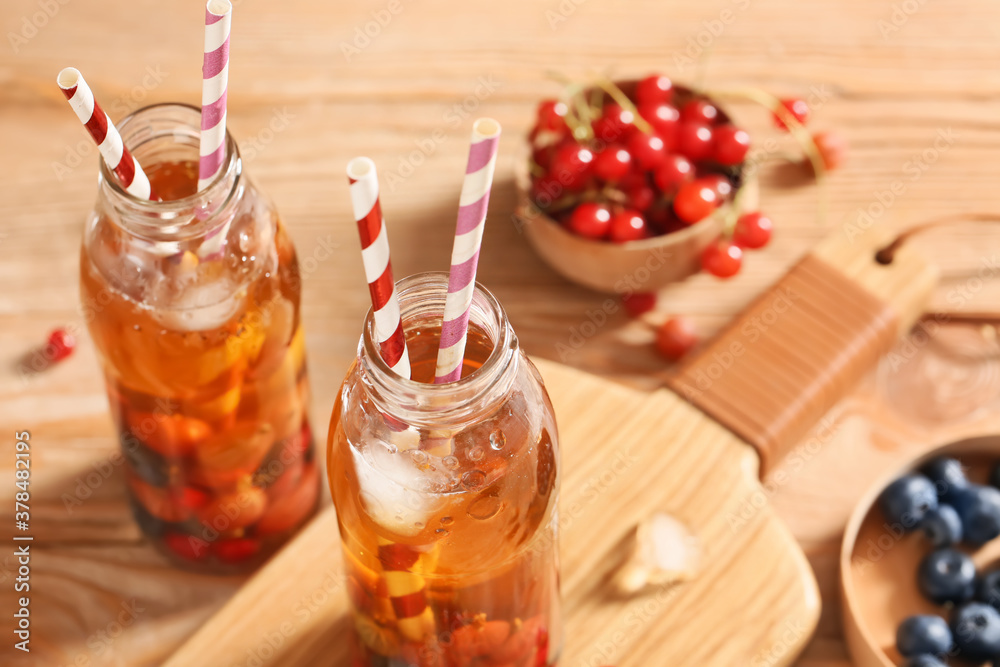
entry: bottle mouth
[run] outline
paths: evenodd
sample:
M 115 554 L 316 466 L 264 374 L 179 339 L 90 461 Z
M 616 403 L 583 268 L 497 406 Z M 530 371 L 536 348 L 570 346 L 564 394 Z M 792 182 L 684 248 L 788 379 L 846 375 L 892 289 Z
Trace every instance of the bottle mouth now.
M 493 294 L 477 282 L 470 309 L 469 325 L 483 334 L 492 345 L 492 350 L 480 367 L 457 381 L 440 384 L 420 382 L 400 376 L 382 359 L 376 339 L 374 312 L 368 311 L 358 352 L 364 379 L 373 390 L 372 397 L 381 411 L 411 425 L 422 426 L 459 425 L 472 422 L 494 403 L 501 400 L 516 373 L 518 342 L 502 307 Z M 448 274 L 443 272 L 426 272 L 400 279 L 396 284 L 404 330 L 417 326 L 423 329 L 441 329 L 448 286 Z
M 222 169 L 208 186 L 185 197 L 163 201 L 141 199 L 124 190 L 103 159 L 100 160 L 100 186 L 104 189 L 122 224 L 129 232 L 153 241 L 184 241 L 208 235 L 227 221 L 225 214 L 232 207 L 242 186 L 242 163 L 237 144 L 227 130 L 225 142 L 226 148 Z M 200 157 L 201 111 L 195 106 L 179 103 L 162 103 L 141 108 L 121 120 L 117 126 L 124 143 L 148 175 L 164 162 L 191 162 L 197 165 Z

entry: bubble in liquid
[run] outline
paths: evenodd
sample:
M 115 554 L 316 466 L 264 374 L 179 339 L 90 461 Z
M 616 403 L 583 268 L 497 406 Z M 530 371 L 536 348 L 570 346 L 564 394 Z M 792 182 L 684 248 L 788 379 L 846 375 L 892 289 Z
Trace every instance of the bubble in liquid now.
M 428 462 L 428 457 L 427 453 L 421 450 L 410 450 L 410 456 L 411 460 L 418 466 L 425 466 Z
M 483 448 L 477 445 L 468 452 L 468 456 L 469 460 L 476 462 L 482 460 L 485 455 Z
M 493 517 L 500 511 L 502 504 L 499 498 L 495 494 L 490 494 L 481 496 L 474 500 L 469 506 L 467 510 L 467 514 L 474 519 L 481 520 L 486 520 Z
M 460 466 L 460 462 L 456 456 L 450 455 L 445 457 L 442 461 L 443 465 L 447 468 L 452 470 L 456 469 Z
M 135 324 L 134 326 L 133 324 L 133 329 L 136 331 L 141 331 L 141 326 L 137 324 Z
M 439 528 L 434 532 L 438 535 L 443 538 L 449 535 L 450 531 L 444 528 Z
M 388 443 L 390 444 L 387 444 L 386 448 L 389 454 L 393 454 L 393 455 L 398 453 L 398 447 L 394 444 Z
M 450 516 L 445 516 L 440 518 L 440 523 L 445 526 L 450 525 L 454 522 L 454 519 Z
M 417 529 L 421 529 L 425 528 L 426 524 L 424 522 L 418 521 L 414 523 L 414 525 Z
M 491 433 L 489 440 L 492 448 L 497 451 L 501 450 L 506 444 L 506 438 L 503 432 L 498 430 L 496 430 Z
M 462 478 L 462 484 L 464 488 L 471 491 L 481 488 L 484 484 L 487 476 L 482 471 L 474 470 L 464 474 Z

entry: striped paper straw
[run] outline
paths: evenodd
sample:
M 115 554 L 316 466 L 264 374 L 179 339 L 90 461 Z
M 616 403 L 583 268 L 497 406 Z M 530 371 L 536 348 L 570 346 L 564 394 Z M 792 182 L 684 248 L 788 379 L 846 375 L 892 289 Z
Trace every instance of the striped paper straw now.
M 198 191 L 203 190 L 217 176 L 223 165 L 225 150 L 229 57 L 232 5 L 228 0 L 208 0 L 206 7 L 204 52 L 199 174 Z
M 387 231 L 381 210 L 377 174 L 374 162 L 365 156 L 352 159 L 347 168 L 351 198 L 362 247 L 363 264 L 370 292 L 375 321 L 375 333 L 383 360 L 397 373 L 406 378 L 410 378 L 410 368 L 399 304 L 392 272 Z
M 71 106 L 96 143 L 105 162 L 114 173 L 122 187 L 130 194 L 141 199 L 154 199 L 149 180 L 137 161 L 124 145 L 122 138 L 108 116 L 97 103 L 92 91 L 79 71 L 71 66 L 62 70 L 57 77 L 57 82 Z
M 474 123 L 466 172 L 462 188 L 445 305 L 434 383 L 438 384 L 456 381 L 461 377 L 467 336 L 469 315 L 475 284 L 476 273 L 501 130 L 500 124 L 493 119 L 481 118 Z

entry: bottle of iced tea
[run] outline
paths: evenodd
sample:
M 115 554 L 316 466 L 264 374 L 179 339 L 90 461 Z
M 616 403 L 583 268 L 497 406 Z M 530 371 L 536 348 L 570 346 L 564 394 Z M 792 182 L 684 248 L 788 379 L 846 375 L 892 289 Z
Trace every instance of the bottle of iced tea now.
M 382 359 L 374 335 L 374 317 L 369 313 L 356 360 L 346 377 L 332 415 L 329 434 L 328 473 L 339 522 L 355 631 L 356 663 L 362 665 L 461 667 L 491 666 L 534 667 L 555 664 L 561 645 L 557 552 L 558 440 L 552 408 L 539 374 L 521 350 L 503 309 L 490 293 L 478 286 L 473 299 L 462 380 L 433 385 L 448 275 L 428 273 L 405 278 L 397 286 L 413 380 L 394 374 Z
M 109 399 L 125 459 L 124 474 L 135 515 L 145 534 L 175 562 L 199 569 L 228 572 L 252 568 L 266 558 L 316 511 L 318 479 L 307 412 L 309 393 L 299 312 L 300 278 L 295 251 L 273 205 L 246 175 L 235 142 L 227 134 L 224 166 L 212 184 L 197 192 L 200 110 L 186 105 L 168 104 L 141 109 L 118 124 L 122 137 L 145 170 L 158 201 L 141 200 L 123 191 L 102 160 L 96 208 L 86 223 L 81 255 L 82 310 L 103 365 Z

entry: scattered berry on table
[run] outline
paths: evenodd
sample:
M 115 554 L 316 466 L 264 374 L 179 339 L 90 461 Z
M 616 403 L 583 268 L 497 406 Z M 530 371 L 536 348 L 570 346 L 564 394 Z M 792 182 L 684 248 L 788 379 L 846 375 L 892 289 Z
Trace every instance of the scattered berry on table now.
M 808 119 L 810 110 L 807 101 L 797 98 L 787 98 L 780 100 L 780 105 L 796 119 L 802 125 L 806 124 Z M 788 129 L 786 123 L 778 113 L 774 113 L 774 117 L 775 125 L 781 129 Z
M 949 502 L 956 490 L 967 488 L 970 484 L 963 469 L 961 462 L 956 459 L 947 457 L 939 457 L 930 461 L 922 467 L 921 471 L 934 485 L 940 501 Z
M 952 633 L 947 622 L 941 617 L 934 615 L 913 615 L 904 620 L 897 629 L 896 638 L 897 649 L 903 657 L 914 657 L 920 655 L 945 655 L 950 651 L 953 645 Z
M 759 212 L 750 212 L 740 216 L 735 226 L 733 236 L 733 242 L 740 247 L 750 249 L 758 249 L 767 245 L 771 238 L 773 226 L 771 219 Z
M 933 546 L 938 547 L 948 546 L 960 543 L 963 538 L 962 522 L 957 511 L 951 505 L 941 504 L 937 508 L 929 509 L 920 523 L 920 528 Z
M 926 476 L 915 474 L 910 474 L 899 478 L 890 484 L 882 493 L 879 498 L 879 505 L 886 520 L 891 523 L 901 525 L 905 531 L 913 530 L 923 518 L 927 511 L 938 506 L 937 494 L 933 484 Z
M 848 146 L 846 141 L 842 135 L 833 131 L 826 131 L 813 134 L 812 139 L 815 145 L 825 167 L 829 172 L 839 168 L 846 160 L 848 150 Z
M 64 328 L 57 328 L 50 333 L 47 340 L 46 353 L 53 361 L 60 361 L 71 355 L 76 346 L 76 341 L 75 336 Z
M 1000 655 L 1000 612 L 985 603 L 973 602 L 961 606 L 953 611 L 950 625 L 956 646 L 962 658 L 974 660 L 988 660 Z
M 698 343 L 697 333 L 692 322 L 685 317 L 674 317 L 663 323 L 657 331 L 656 340 L 656 347 L 660 354 L 671 361 L 676 361 L 680 359 L 692 348 Z
M 919 565 L 917 579 L 919 589 L 928 600 L 937 604 L 953 603 L 958 604 L 971 600 L 975 592 L 976 574 L 975 565 L 969 556 L 952 548 L 942 548 L 927 554 Z
M 1000 490 L 993 487 L 971 484 L 968 487 L 956 490 L 952 502 L 961 519 L 964 539 L 969 543 L 977 546 L 985 543 L 1000 535 Z
M 739 272 L 742 261 L 742 251 L 739 247 L 727 240 L 720 239 L 707 246 L 701 255 L 701 264 L 703 269 L 709 273 L 719 278 L 729 278 Z

